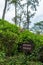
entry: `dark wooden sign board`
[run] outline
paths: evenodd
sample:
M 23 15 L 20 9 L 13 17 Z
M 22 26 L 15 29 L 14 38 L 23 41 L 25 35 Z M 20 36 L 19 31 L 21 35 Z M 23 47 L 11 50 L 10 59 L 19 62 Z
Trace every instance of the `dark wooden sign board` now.
M 22 49 L 25 53 L 29 53 L 27 52 L 31 53 L 32 49 L 32 45 L 30 44 L 25 44 L 27 43 L 23 44 L 22 45 Z
M 34 45 L 30 43 L 22 43 L 21 45 L 20 43 L 19 50 L 25 53 L 26 54 L 31 53 L 33 49 Z

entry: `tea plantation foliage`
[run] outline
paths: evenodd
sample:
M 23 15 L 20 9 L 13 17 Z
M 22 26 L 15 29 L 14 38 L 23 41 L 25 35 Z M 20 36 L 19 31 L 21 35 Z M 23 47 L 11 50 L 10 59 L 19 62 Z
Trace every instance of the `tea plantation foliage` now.
M 0 65 L 43 65 L 43 63 L 42 62 L 43 62 L 43 50 L 40 49 L 43 48 L 43 35 L 37 35 L 32 33 L 33 33 L 27 30 L 22 29 L 13 24 L 10 24 L 8 21 L 2 20 L 0 19 Z M 18 52 L 18 44 L 21 44 L 21 43 L 26 43 L 32 40 L 34 45 L 34 48 L 31 54 L 28 54 L 26 57 L 25 53 L 22 52 Z M 41 50 L 41 51 L 40 50 Z M 42 52 L 41 52 L 42 51 Z M 41 61 L 42 60 L 42 61 Z

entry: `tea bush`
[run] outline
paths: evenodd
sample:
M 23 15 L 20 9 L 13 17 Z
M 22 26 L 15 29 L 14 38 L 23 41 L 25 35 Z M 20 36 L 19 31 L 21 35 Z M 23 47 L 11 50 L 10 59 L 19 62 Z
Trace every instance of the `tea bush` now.
M 1 20 L 0 18 L 0 32 L 4 31 L 2 32 L 8 32 L 9 31 L 15 33 L 19 35 L 20 34 L 20 30 L 19 32 L 20 28 L 13 24 L 12 24 L 5 20 Z
M 37 65 L 40 63 L 37 63 L 37 61 L 39 61 L 39 59 L 41 56 L 40 55 L 41 53 L 39 53 L 39 51 L 40 49 L 39 49 L 41 46 L 43 46 L 43 35 L 38 35 L 38 34 L 35 34 L 27 30 L 22 29 L 13 24 L 11 24 L 4 20 L 3 20 L 0 19 L 0 59 L 2 59 L 0 62 L 1 65 L 11 65 L 12 64 L 12 65 L 17 65 L 18 64 L 18 65 L 24 65 L 25 61 L 24 61 L 25 55 L 21 52 L 23 54 L 23 56 L 18 52 L 18 44 L 27 43 L 27 42 L 30 42 L 34 44 L 34 48 L 32 52 L 30 55 L 28 54 L 28 56 L 27 56 L 27 63 L 31 65 L 34 63 L 34 65 L 36 64 L 34 62 L 36 62 Z M 5 60 L 5 58 L 6 56 L 10 56 L 11 57 L 11 59 L 8 59 L 8 61 L 6 61 L 7 59 Z M 31 63 L 29 63 L 29 61 L 33 61 L 33 63 L 31 64 Z M 18 55 L 15 54 L 20 54 L 18 58 Z M 12 58 L 12 56 L 14 57 L 14 59 Z M 19 60 L 21 63 L 19 63 Z M 1 61 L 3 61 L 2 63 Z M 41 63 L 40 65 L 42 65 Z M 16 55 L 16 56 L 13 55 Z M 15 58 L 15 57 L 17 57 Z M 31 42 L 32 41 L 32 42 Z M 43 52 L 43 51 L 42 52 Z M 8 57 L 9 58 L 9 57 Z M 15 59 L 16 59 L 16 60 Z M 4 61 L 5 60 L 5 61 Z M 6 62 L 5 61 L 6 61 Z
M 4 51 L 6 54 L 10 56 L 11 55 L 15 53 L 16 51 L 15 52 L 17 45 L 19 32 L 18 30 L 20 29 L 15 25 L 11 24 L 6 21 L 2 20 L 0 20 L 0 51 Z

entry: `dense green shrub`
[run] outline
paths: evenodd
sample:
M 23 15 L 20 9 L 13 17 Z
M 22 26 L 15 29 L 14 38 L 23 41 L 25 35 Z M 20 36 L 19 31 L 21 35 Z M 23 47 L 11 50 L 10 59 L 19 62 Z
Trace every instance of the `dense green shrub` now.
M 17 34 L 20 34 L 20 30 L 19 32 L 20 28 L 13 24 L 12 24 L 5 20 L 1 20 L 0 18 L 0 31 L 2 32 L 3 31 L 8 32 L 6 31 L 10 31 Z
M 34 46 L 34 49 L 33 52 L 30 55 L 29 54 L 27 59 L 27 63 L 29 59 L 29 61 L 38 61 L 39 58 L 38 52 L 39 52 L 39 49 L 41 45 L 43 46 L 43 36 L 42 35 L 36 35 L 36 34 L 34 34 L 33 33 L 27 30 L 21 29 L 15 25 L 14 25 L 7 22 L 8 21 L 0 20 L 0 58 L 2 58 L 3 61 L 3 58 L 5 58 L 5 55 L 10 56 L 14 55 L 16 53 L 16 54 L 20 52 L 18 52 L 18 44 L 30 42 L 29 41 L 33 41 L 33 43 L 35 46 Z M 17 65 L 17 62 L 18 62 L 18 65 L 24 65 L 25 62 L 24 62 L 24 58 L 26 57 L 23 55 L 23 58 L 21 54 L 19 57 L 16 56 L 16 60 L 15 60 L 15 56 L 14 56 L 14 59 L 11 58 L 11 60 L 9 61 L 9 59 L 8 59 L 8 62 L 5 63 L 5 65 L 11 65 L 11 64 L 14 65 L 13 63 L 16 63 L 16 65 Z M 19 61 L 21 62 L 20 64 Z M 4 57 L 2 58 L 2 57 Z M 18 60 L 20 60 L 18 61 Z M 15 62 L 15 61 L 17 61 Z M 22 57 L 22 58 L 21 58 Z M 15 60 L 15 61 L 14 60 Z M 22 60 L 23 60 L 23 61 Z M 7 63 L 7 64 L 6 64 Z M 31 64 L 30 64 L 31 65 Z
M 28 59 L 25 63 L 25 58 L 23 54 L 18 54 L 20 55 L 15 55 L 12 57 L 10 57 L 1 61 L 0 64 L 3 65 L 27 65 L 25 64 L 30 65 L 43 65 L 43 63 L 39 62 L 29 61 Z
M 34 45 L 34 49 L 32 53 L 31 55 L 30 53 L 29 60 L 38 61 L 39 55 L 39 49 L 41 46 L 42 45 L 43 47 L 43 36 L 34 34 L 31 32 L 27 30 L 26 30 L 22 32 L 19 37 L 19 44 L 24 43 L 22 42 L 26 43 L 30 41 L 31 40 L 32 40 Z
M 41 46 L 40 46 L 38 54 L 38 60 L 42 62 L 43 62 L 43 45 Z
M 6 21 L 2 20 L 0 20 L 0 51 L 4 51 L 6 54 L 10 56 L 11 55 L 15 53 L 17 48 L 18 36 L 20 32 L 18 27 L 15 25 L 11 24 Z
M 35 47 L 38 47 L 43 44 L 42 41 L 43 43 L 43 37 L 39 35 L 34 34 L 31 32 L 27 30 L 26 30 L 22 32 L 19 37 L 19 43 L 25 42 L 29 42 L 29 40 L 31 40 L 35 43 L 32 44 L 35 44 Z
M 16 49 L 15 47 L 17 42 L 18 38 L 17 34 L 10 32 L 2 32 L 0 33 L 1 37 L 0 35 L 0 41 L 2 41 L 2 43 L 0 43 L 1 47 L 2 46 L 0 50 L 4 47 L 4 51 L 9 55 L 11 55 L 11 53 L 14 53 Z

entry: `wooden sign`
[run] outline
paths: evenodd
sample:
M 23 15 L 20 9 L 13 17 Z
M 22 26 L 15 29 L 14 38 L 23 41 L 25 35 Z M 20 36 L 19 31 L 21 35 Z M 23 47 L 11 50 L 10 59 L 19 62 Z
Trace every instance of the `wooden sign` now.
M 26 49 L 27 50 L 31 50 L 31 45 L 29 44 L 23 44 L 22 46 L 24 50 Z
M 30 43 L 26 44 L 28 43 L 24 43 L 19 45 L 19 50 L 27 54 L 32 52 L 33 48 L 33 44 Z
M 22 51 L 26 53 L 31 53 L 32 49 L 32 45 L 30 44 L 25 44 L 27 43 L 23 44 L 22 45 Z

